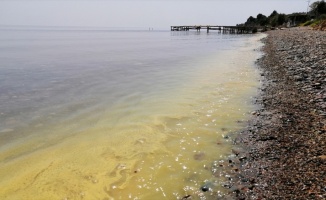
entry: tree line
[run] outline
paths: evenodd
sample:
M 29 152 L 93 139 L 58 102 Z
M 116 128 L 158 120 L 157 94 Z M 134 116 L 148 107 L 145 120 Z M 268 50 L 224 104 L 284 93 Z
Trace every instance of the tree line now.
M 256 18 L 252 16 L 250 16 L 244 24 L 246 26 L 277 26 L 282 24 L 285 23 L 286 19 L 286 15 L 285 14 L 281 14 L 274 10 L 268 17 L 260 13 L 261 14 L 258 14 Z
M 288 22 L 292 22 L 294 21 L 297 23 L 303 23 L 314 19 L 317 20 L 326 19 L 326 2 L 323 0 L 319 1 L 317 1 L 311 4 L 310 7 L 310 11 L 307 13 L 295 13 L 289 14 L 279 13 L 275 10 L 268 16 L 266 16 L 260 13 L 256 17 L 250 16 L 245 23 L 241 24 L 238 24 L 238 26 L 269 26 L 274 27 L 281 26 Z

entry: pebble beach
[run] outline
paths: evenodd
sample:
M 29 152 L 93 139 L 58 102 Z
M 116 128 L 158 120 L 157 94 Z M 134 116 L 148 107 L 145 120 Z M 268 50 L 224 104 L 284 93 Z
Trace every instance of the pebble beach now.
M 226 185 L 232 190 L 233 199 L 326 199 L 326 32 L 311 30 L 307 28 L 292 28 L 290 29 L 269 31 L 264 39 L 263 56 L 256 62 L 261 70 L 262 84 L 259 97 L 255 101 L 259 108 L 252 113 L 254 117 L 249 123 L 247 129 L 241 132 L 235 142 L 244 149 L 234 153 L 238 164 L 237 172 L 233 176 L 232 183 Z

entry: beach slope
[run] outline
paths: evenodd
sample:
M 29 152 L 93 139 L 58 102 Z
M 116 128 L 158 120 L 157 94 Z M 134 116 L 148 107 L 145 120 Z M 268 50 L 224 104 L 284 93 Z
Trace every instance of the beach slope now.
M 248 152 L 247 159 L 241 163 L 240 172 L 234 183 L 233 189 L 236 199 L 326 199 L 326 32 L 309 30 L 304 28 L 290 28 L 292 29 L 270 31 L 264 41 L 265 45 L 263 49 L 264 56 L 257 61 L 262 73 L 263 84 L 261 90 L 261 94 L 256 101 L 261 107 L 253 113 L 254 118 L 249 124 L 248 129 L 242 132 L 236 142 L 244 146 Z

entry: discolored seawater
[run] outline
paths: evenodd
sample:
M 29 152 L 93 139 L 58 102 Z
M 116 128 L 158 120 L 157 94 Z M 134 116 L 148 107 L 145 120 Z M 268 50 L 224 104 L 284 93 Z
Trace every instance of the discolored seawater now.
M 178 199 L 191 194 L 193 199 L 213 199 L 212 193 L 223 195 L 224 190 L 221 185 L 225 177 L 221 176 L 213 180 L 211 169 L 213 163 L 222 159 L 232 150 L 232 139 L 230 135 L 243 127 L 241 122 L 249 118 L 248 113 L 253 107 L 251 97 L 255 95 L 259 85 L 258 72 L 254 65 L 255 59 L 259 57 L 259 52 L 254 50 L 258 48 L 263 35 L 224 35 L 217 33 L 138 31 L 35 29 L 26 30 L 3 27 L 0 31 L 0 120 L 0 199 Z M 212 181 L 212 191 L 206 193 L 200 192 L 200 186 Z

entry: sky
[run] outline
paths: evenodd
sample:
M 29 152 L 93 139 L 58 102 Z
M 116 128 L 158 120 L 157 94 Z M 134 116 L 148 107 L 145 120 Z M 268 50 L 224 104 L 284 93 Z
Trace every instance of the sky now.
M 73 26 L 96 27 L 133 27 L 146 28 L 150 27 L 160 29 L 169 29 L 171 25 L 235 25 L 245 22 L 249 16 L 255 17 L 260 13 L 269 16 L 275 10 L 280 13 L 306 12 L 308 7 L 308 0 L 0 0 L 0 25 L 49 26 Z M 311 0 L 310 4 L 315 1 Z

